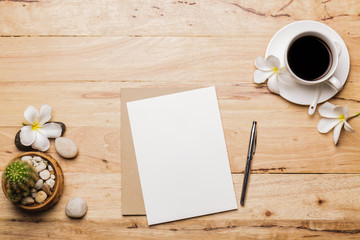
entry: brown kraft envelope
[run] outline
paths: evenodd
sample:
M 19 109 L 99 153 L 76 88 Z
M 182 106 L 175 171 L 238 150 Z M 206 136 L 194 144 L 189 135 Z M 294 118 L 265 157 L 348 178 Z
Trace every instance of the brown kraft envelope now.
M 133 144 L 128 113 L 126 105 L 127 102 L 138 100 L 170 94 L 190 90 L 195 88 L 129 88 L 125 89 L 121 89 L 121 165 L 122 163 L 121 170 L 121 201 L 122 215 L 146 215 L 143 199 L 140 181 L 138 171 L 134 147 Z

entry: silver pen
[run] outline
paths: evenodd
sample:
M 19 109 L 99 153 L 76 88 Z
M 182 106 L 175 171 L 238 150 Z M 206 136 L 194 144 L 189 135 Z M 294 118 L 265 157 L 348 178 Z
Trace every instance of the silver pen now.
M 255 155 L 257 136 L 257 129 L 256 131 L 257 122 L 255 121 L 253 121 L 250 137 L 249 145 L 248 150 L 246 166 L 243 183 L 241 198 L 240 202 L 241 206 L 244 206 L 245 197 L 247 188 L 248 179 L 250 171 L 251 163 L 254 153 Z

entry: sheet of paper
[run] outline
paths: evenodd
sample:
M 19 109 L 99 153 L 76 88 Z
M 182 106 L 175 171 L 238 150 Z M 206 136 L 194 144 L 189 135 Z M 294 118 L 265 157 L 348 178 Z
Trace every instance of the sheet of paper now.
M 146 215 L 142 194 L 135 153 L 131 132 L 129 118 L 126 103 L 130 101 L 140 100 L 142 99 L 180 92 L 194 89 L 195 88 L 126 88 L 121 89 L 121 161 L 121 209 L 122 215 Z
M 127 104 L 137 163 L 148 223 L 150 225 L 187 218 L 236 209 L 237 207 L 228 158 L 216 94 L 214 87 L 210 87 L 141 100 L 126 103 Z

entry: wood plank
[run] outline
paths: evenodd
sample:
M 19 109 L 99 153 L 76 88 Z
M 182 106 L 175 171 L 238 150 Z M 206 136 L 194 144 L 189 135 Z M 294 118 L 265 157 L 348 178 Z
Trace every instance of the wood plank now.
M 316 126 L 320 118 L 318 114 L 312 117 L 307 116 L 307 107 L 294 105 L 273 94 L 269 94 L 266 88 L 255 88 L 254 84 L 226 85 L 222 84 L 217 87 L 220 108 L 228 150 L 231 168 L 233 173 L 242 173 L 244 169 L 248 144 L 249 132 L 252 120 L 257 120 L 259 124 L 259 136 L 256 155 L 252 167 L 254 173 L 360 173 L 360 168 L 358 163 L 360 138 L 359 133 L 350 134 L 343 130 L 338 146 L 334 146 L 332 139 L 332 133 L 324 134 L 318 133 Z M 81 168 L 83 172 L 120 172 L 120 87 L 157 87 L 157 84 L 147 83 L 112 82 L 108 83 L 96 82 L 78 82 L 74 83 L 58 82 L 45 82 L 34 88 L 34 83 L 0 83 L 0 93 L 2 97 L 0 125 L 1 134 L 0 143 L 0 158 L 5 159 L 10 159 L 19 152 L 13 144 L 13 138 L 24 120 L 23 112 L 27 106 L 31 104 L 39 108 L 41 104 L 46 103 L 53 106 L 53 120 L 63 121 L 68 127 L 66 135 L 79 144 L 80 154 L 76 166 Z M 356 93 L 358 88 L 352 88 L 344 99 L 331 100 L 333 103 L 348 106 L 351 113 L 358 111 L 358 103 L 347 98 Z M 64 160 L 62 164 L 66 171 L 75 172 L 68 160 Z M 360 119 L 354 119 L 349 122 L 355 130 L 360 129 Z M 57 156 L 52 146 L 48 152 Z M 0 163 L 0 169 L 4 169 L 6 162 Z M 90 164 L 81 167 L 83 161 Z M 66 89 L 60 93 L 58 89 Z M 186 85 L 178 84 L 173 86 L 182 86 Z M 30 88 L 33 94 L 28 94 Z M 171 85 L 160 85 L 164 87 Z M 202 87 L 195 84 L 193 86 Z
M 274 225 L 280 222 L 272 222 L 272 224 L 254 222 L 250 223 L 241 221 L 235 222 L 240 225 L 231 225 L 219 224 L 221 227 L 210 227 L 213 225 L 218 225 L 210 221 L 206 224 L 199 224 L 191 227 L 181 224 L 175 226 L 162 229 L 154 227 L 150 228 L 139 227 L 138 222 L 135 226 L 131 219 L 125 222 L 121 221 L 79 221 L 75 220 L 67 221 L 58 221 L 54 220 L 38 223 L 38 220 L 30 221 L 19 220 L 19 222 L 15 219 L 12 221 L 0 221 L 0 224 L 6 227 L 6 230 L 0 230 L 0 236 L 5 239 L 10 240 L 16 240 L 23 237 L 30 240 L 35 240 L 39 239 L 39 235 L 53 239 L 125 239 L 134 240 L 147 239 L 151 240 L 166 239 L 182 240 L 195 239 L 205 240 L 212 239 L 227 239 L 231 240 L 238 239 L 302 239 L 306 238 L 327 240 L 350 239 L 359 239 L 358 230 L 349 230 L 319 229 L 308 227 L 304 227 L 291 221 L 287 221 L 281 225 Z M 352 224 L 339 222 L 338 225 Z M 227 220 L 222 222 L 228 223 Z
M 271 174 L 251 175 L 245 207 L 241 207 L 237 210 L 148 227 L 145 217 L 121 217 L 121 194 L 120 175 L 116 173 L 103 174 L 71 173 L 65 173 L 65 185 L 64 194 L 53 210 L 42 213 L 30 214 L 18 210 L 5 199 L 4 195 L 0 194 L 0 204 L 2 211 L 0 218 L 0 238 L 11 238 L 26 236 L 32 240 L 41 235 L 46 236 L 61 229 L 61 234 L 55 235 L 54 239 L 77 238 L 106 238 L 114 239 L 126 235 L 128 239 L 140 239 L 141 237 L 149 239 L 185 239 L 192 238 L 201 239 L 210 238 L 237 239 L 242 236 L 249 239 L 259 236 L 266 239 L 313 237 L 321 239 L 355 239 L 359 237 L 360 231 L 360 216 L 358 215 L 360 203 L 360 174 L 354 174 L 289 174 Z M 67 200 L 74 196 L 82 196 L 88 201 L 88 212 L 83 220 L 70 220 L 65 216 L 64 211 Z M 243 174 L 234 174 L 233 178 L 237 201 L 239 200 Z
M 126 15 L 128 5 L 127 1 L 122 1 L 110 0 L 105 3 L 100 0 L 88 1 L 80 2 L 72 0 L 60 1 L 30 0 L 12 1 L 1 0 L 0 5 L 0 9 L 1 35 L 99 35 L 115 33 L 121 35 L 127 34 L 126 27 Z
M 238 0 L 212 1 L 201 1 L 197 0 L 187 1 L 160 1 L 144 3 L 142 0 L 137 1 L 131 1 L 131 5 L 128 10 L 129 13 L 128 20 L 130 26 L 128 31 L 130 35 L 151 36 L 239 36 L 249 35 L 259 37 L 264 36 L 270 38 L 278 29 L 292 22 L 302 20 L 314 20 L 323 22 L 333 27 L 343 35 L 350 34 L 350 30 L 359 25 L 353 21 L 359 21 L 359 6 L 355 0 L 343 2 L 335 1 L 293 1 L 289 0 L 265 1 Z
M 71 173 L 75 172 L 88 173 L 121 173 L 120 156 L 120 128 L 98 127 L 73 127 L 68 125 L 68 128 L 64 136 L 70 138 L 78 145 L 79 153 L 75 159 L 65 159 L 58 155 L 54 147 L 54 140 L 50 140 L 51 144 L 49 150 L 45 153 L 49 154 L 58 161 L 64 172 Z M 17 149 L 14 144 L 14 137 L 19 128 L 13 127 L 0 127 L 0 157 L 3 161 L 0 162 L 0 171 L 4 170 L 9 160 L 22 152 Z
M 52 120 L 63 122 L 70 127 L 85 127 L 90 126 L 105 127 L 119 127 L 120 123 L 120 83 L 114 82 L 107 83 L 101 82 L 44 82 L 40 81 L 23 83 L 13 82 L 0 82 L 0 89 L 1 100 L 0 109 L 2 116 L 0 120 L 0 126 L 11 127 L 22 127 L 21 123 L 25 121 L 23 114 L 28 105 L 33 105 L 39 110 L 42 104 L 47 104 L 53 107 L 52 112 Z
M 55 151 L 53 140 L 51 142 L 51 146 L 48 153 L 57 159 L 65 172 L 76 172 L 99 173 L 120 172 L 120 83 L 84 82 L 81 83 L 33 82 L 24 84 L 14 83 L 0 83 L 0 92 L 1 98 L 0 111 L 2 115 L 0 122 L 0 158 L 4 160 L 0 162 L 0 169 L 3 170 L 7 163 L 6 159 L 10 160 L 19 153 L 14 144 L 14 139 L 15 135 L 22 127 L 21 123 L 25 121 L 23 113 L 28 105 L 33 105 L 39 109 L 41 105 L 46 103 L 53 107 L 52 116 L 52 120 L 64 122 L 67 128 L 64 136 L 71 138 L 77 143 L 80 152 L 76 159 L 72 160 L 67 160 L 60 157 Z
M 272 127 L 266 128 L 263 121 L 259 121 L 259 135 L 257 151 L 252 164 L 252 173 L 359 173 L 360 169 L 357 163 L 358 159 L 359 135 L 343 133 L 338 147 L 333 146 L 332 139 L 330 134 L 324 136 L 317 132 L 316 128 L 299 128 L 294 134 L 290 128 L 278 127 L 275 131 Z M 107 172 L 120 172 L 121 168 L 120 159 L 120 128 L 84 127 L 73 127 L 69 126 L 65 136 L 74 140 L 79 145 L 80 153 L 75 160 L 70 160 L 62 159 L 55 151 L 52 143 L 48 153 L 57 159 L 65 172 L 71 172 L 78 171 L 90 173 Z M 245 166 L 248 142 L 247 141 L 250 127 L 235 127 L 235 130 L 227 129 L 228 125 L 224 125 L 231 169 L 233 173 L 243 173 Z M 15 148 L 13 141 L 14 135 L 20 129 L 16 127 L 6 128 L 1 126 L 0 151 L 0 158 L 5 160 L 0 163 L 0 170 L 4 169 L 7 163 L 6 159 L 10 159 L 21 152 Z M 235 118 L 234 122 L 238 123 Z M 249 119 L 248 123 L 252 123 Z
M 310 19 L 324 22 L 333 27 L 343 35 L 358 36 L 359 18 L 358 14 L 360 7 L 357 0 L 341 1 L 314 1 L 310 0 L 300 1 L 280 0 L 263 2 L 263 1 L 240 0 L 228 1 L 202 1 L 198 0 L 184 1 L 172 0 L 144 1 L 140 0 L 122 1 L 111 0 L 104 3 L 99 0 L 78 2 L 73 0 L 55 1 L 36 0 L 8 1 L 2 0 L 0 4 L 0 35 L 75 35 L 118 36 L 240 36 L 247 34 L 254 36 L 264 36 L 269 38 L 277 29 L 291 22 L 304 19 Z
M 263 40 L 257 41 L 253 39 L 202 38 L 80 38 L 0 38 L 0 48 L 1 56 L 0 61 L 1 81 L 89 81 L 127 81 L 184 82 L 193 81 L 202 82 L 206 79 L 208 81 L 233 81 L 240 82 L 252 79 L 252 73 L 249 69 L 254 69 L 254 60 L 257 55 L 264 55 L 266 44 L 262 44 Z M 256 54 L 256 49 L 263 49 L 260 53 Z M 264 39 L 267 43 L 270 39 Z
M 21 38 L 0 38 L 0 82 L 65 81 L 69 82 L 80 81 L 97 81 L 148 82 L 159 84 L 185 84 L 194 83 L 198 84 L 223 83 L 249 84 L 253 82 L 254 61 L 257 56 L 264 56 L 270 37 L 260 37 L 244 36 L 239 38 L 175 37 L 137 37 L 133 38 L 119 37 L 69 37 L 63 38 L 59 37 Z M 344 39 L 350 50 L 351 68 L 347 86 L 351 89 L 359 86 L 356 73 L 360 71 L 359 38 L 351 37 Z

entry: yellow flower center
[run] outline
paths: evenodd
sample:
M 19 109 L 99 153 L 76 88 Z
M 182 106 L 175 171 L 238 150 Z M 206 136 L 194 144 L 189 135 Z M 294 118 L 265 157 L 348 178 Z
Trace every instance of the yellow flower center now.
M 36 121 L 34 122 L 33 122 L 32 126 L 32 130 L 35 131 L 37 131 L 40 127 L 41 129 L 40 123 Z
M 278 72 L 278 68 L 276 67 L 275 66 L 272 70 L 276 73 Z
M 345 118 L 345 117 L 342 113 L 339 117 L 340 121 L 343 122 Z

